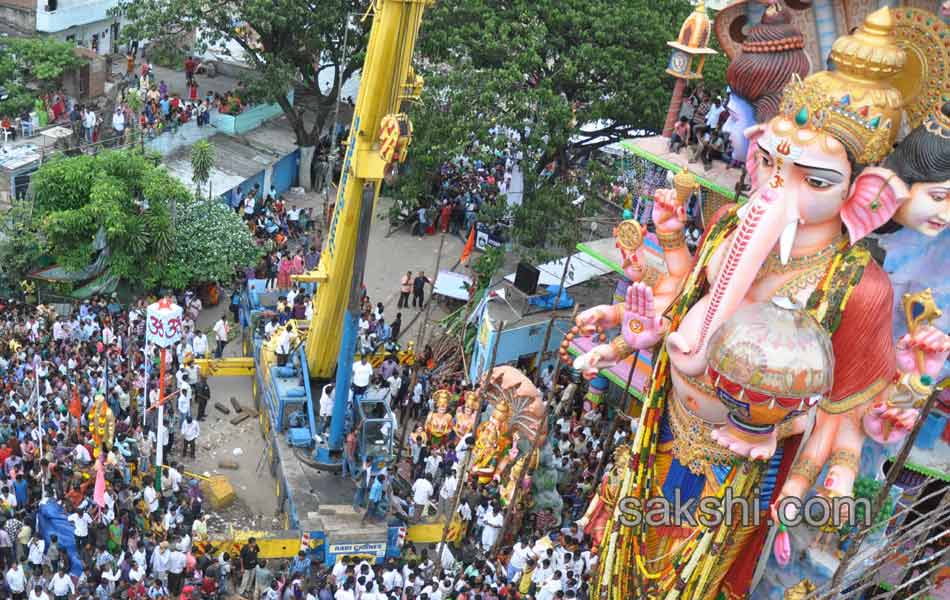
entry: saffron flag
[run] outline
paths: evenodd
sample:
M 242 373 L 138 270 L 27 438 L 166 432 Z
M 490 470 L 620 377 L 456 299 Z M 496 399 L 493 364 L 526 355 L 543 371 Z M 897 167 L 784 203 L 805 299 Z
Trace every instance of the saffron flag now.
M 96 477 L 93 496 L 94 503 L 101 509 L 105 506 L 105 486 L 106 486 L 104 473 L 103 460 L 101 456 L 96 463 Z
M 468 238 L 462 252 L 460 259 L 460 263 L 464 265 L 468 262 L 469 259 L 475 244 L 475 227 L 473 226 L 470 231 Z
M 75 419 L 80 419 L 82 415 L 82 407 L 80 398 L 78 390 L 78 386 L 73 386 L 73 395 L 69 405 L 69 412 Z

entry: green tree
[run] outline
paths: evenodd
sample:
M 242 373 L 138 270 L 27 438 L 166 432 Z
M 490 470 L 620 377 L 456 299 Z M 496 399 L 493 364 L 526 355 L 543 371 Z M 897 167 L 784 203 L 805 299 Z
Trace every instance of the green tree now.
M 190 160 L 193 174 L 192 179 L 196 185 L 196 196 L 200 198 L 202 186 L 210 179 L 210 175 L 215 159 L 215 147 L 207 140 L 199 140 L 191 148 Z
M 237 269 L 256 264 L 262 253 L 250 231 L 239 216 L 224 204 L 219 202 L 194 200 L 190 198 L 179 205 L 178 224 L 176 229 L 174 250 L 167 261 L 163 275 L 163 285 L 178 289 L 192 283 L 231 281 Z
M 0 42 L 0 85 L 5 88 L 9 96 L 7 100 L 0 102 L 0 115 L 17 115 L 33 107 L 34 95 L 30 90 L 34 87 L 44 94 L 58 87 L 65 72 L 81 65 L 83 61 L 73 53 L 76 45 L 47 37 L 17 38 L 6 39 Z
M 43 165 L 33 176 L 34 215 L 47 252 L 62 266 L 78 272 L 96 259 L 99 247 L 97 243 L 103 236 L 108 249 L 108 266 L 111 273 L 138 287 L 168 286 L 178 288 L 188 284 L 209 281 L 209 276 L 228 277 L 237 268 L 254 264 L 259 253 L 247 229 L 239 220 L 214 219 L 213 239 L 204 240 L 206 253 L 195 253 L 192 238 L 206 235 L 208 226 L 201 222 L 200 214 L 213 215 L 216 207 L 209 203 L 197 202 L 187 188 L 153 160 L 136 151 L 117 150 L 90 156 L 85 155 L 52 161 Z M 172 206 L 180 211 L 177 229 L 172 226 Z M 228 259 L 226 271 L 219 267 L 218 255 Z
M 463 154 L 489 161 L 499 152 L 518 157 L 525 181 L 523 204 L 510 207 L 513 236 L 520 254 L 538 260 L 572 249 L 582 237 L 585 220 L 598 212 L 611 171 L 596 158 L 599 148 L 625 138 L 654 134 L 662 128 L 673 88 L 673 80 L 665 71 L 671 50 L 665 42 L 674 39 L 692 7 L 686 0 L 504 0 L 445 0 L 437 3 L 427 15 L 420 42 L 426 80 L 423 102 L 409 111 L 416 129 L 405 176 L 395 192 L 407 204 L 433 196 L 432 178 L 439 164 Z
M 13 202 L 10 208 L 0 216 L 0 263 L 5 278 L 10 286 L 15 285 L 26 277 L 36 266 L 44 251 L 45 246 L 37 226 L 36 221 L 32 218 L 33 208 L 30 202 L 17 200 Z
M 242 50 L 246 61 L 254 68 L 254 75 L 243 82 L 251 99 L 279 104 L 295 134 L 297 143 L 304 149 L 301 162 L 301 183 L 309 187 L 312 151 L 333 113 L 341 81 L 345 82 L 361 68 L 370 21 L 358 18 L 366 11 L 365 1 L 353 0 L 319 2 L 295 0 L 225 0 L 210 3 L 197 0 L 122 0 L 115 12 L 128 20 L 122 35 L 127 39 L 148 39 L 158 42 L 176 39 L 199 30 L 194 51 L 200 53 L 209 47 L 229 43 L 237 44 Z M 285 96 L 293 82 L 299 82 L 309 101 L 303 102 L 300 93 L 293 105 Z M 319 80 L 331 80 L 331 85 L 320 85 Z

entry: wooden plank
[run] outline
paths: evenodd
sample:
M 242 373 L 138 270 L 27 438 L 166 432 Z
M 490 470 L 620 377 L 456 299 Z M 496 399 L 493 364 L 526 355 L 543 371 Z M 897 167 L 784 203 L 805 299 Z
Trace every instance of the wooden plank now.
M 214 405 L 215 408 L 225 415 L 230 415 L 230 409 L 226 407 L 226 406 L 219 402 L 215 402 Z
M 245 414 L 240 414 L 230 420 L 231 425 L 238 425 L 252 416 L 247 413 L 243 413 Z

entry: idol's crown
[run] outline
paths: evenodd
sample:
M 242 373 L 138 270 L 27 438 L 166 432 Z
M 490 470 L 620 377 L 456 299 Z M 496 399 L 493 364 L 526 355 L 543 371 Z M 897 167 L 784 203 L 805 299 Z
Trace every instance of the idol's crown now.
M 852 101 L 851 95 L 846 93 L 836 97 L 828 93 L 823 86 L 811 77 L 803 80 L 796 73 L 786 87 L 779 111 L 799 127 L 823 132 L 839 140 L 859 164 L 873 164 L 882 160 L 889 153 L 892 122 L 872 105 L 866 104 L 857 107 Z

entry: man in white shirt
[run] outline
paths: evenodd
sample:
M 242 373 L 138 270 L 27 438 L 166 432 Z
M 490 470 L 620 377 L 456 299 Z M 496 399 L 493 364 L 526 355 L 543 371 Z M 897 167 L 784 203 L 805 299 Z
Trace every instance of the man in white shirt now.
M 167 480 L 171 487 L 172 493 L 179 493 L 182 480 L 182 476 L 178 468 L 178 464 L 172 462 L 167 471 Z
M 538 591 L 537 600 L 553 600 L 556 593 L 563 590 L 563 582 L 561 579 L 562 575 L 561 571 L 557 570 L 554 573 L 552 578 L 545 581 Z
M 27 586 L 26 576 L 22 566 L 18 563 L 14 562 L 13 566 L 6 572 L 5 577 L 6 582 L 12 594 L 16 597 L 22 598 L 26 591 L 26 584 Z
M 196 441 L 200 433 L 200 428 L 199 424 L 191 415 L 187 415 L 183 423 L 181 428 L 183 440 L 182 456 L 190 456 L 194 460 L 196 449 Z
M 92 458 L 85 446 L 81 444 L 77 444 L 74 450 L 74 456 L 77 461 L 78 462 L 84 465 L 87 465 L 92 462 Z
M 143 498 L 147 506 L 149 514 L 152 515 L 159 509 L 159 501 L 157 492 L 152 485 L 146 485 L 143 494 Z
M 403 585 L 403 580 L 398 570 L 391 565 L 383 572 L 382 579 L 383 588 L 387 593 L 391 592 L 396 588 L 401 588 Z
M 319 434 L 322 435 L 328 430 L 332 416 L 334 400 L 333 395 L 334 385 L 331 383 L 323 386 L 319 403 Z
M 451 505 L 457 489 L 458 480 L 454 469 L 443 481 L 439 493 L 441 508 L 441 514 L 446 515 L 448 514 L 452 507 Z
M 95 112 L 90 109 L 83 114 L 83 123 L 86 143 L 90 145 L 93 141 L 93 133 L 97 123 L 97 118 Z
M 74 524 L 74 535 L 76 539 L 76 548 L 85 548 L 85 542 L 88 535 L 88 525 L 92 523 L 92 519 L 88 512 L 84 511 L 80 514 L 79 510 L 73 511 L 67 519 Z
M 124 136 L 125 124 L 125 116 L 121 107 L 117 106 L 112 117 L 112 126 L 120 144 Z
M 520 539 L 513 547 L 507 568 L 507 575 L 508 581 L 513 582 L 517 581 L 521 573 L 526 566 L 529 558 L 532 558 L 532 550 L 524 540 Z
M 481 539 L 482 547 L 486 553 L 491 551 L 495 543 L 504 524 L 504 516 L 498 507 L 492 505 L 486 513 L 483 519 L 483 527 Z
M 186 555 L 176 546 L 169 552 L 168 565 L 168 582 L 169 592 L 174 598 L 181 594 L 183 582 L 183 575 L 186 564 Z
M 284 328 L 280 329 L 278 335 L 278 341 L 276 349 L 277 359 L 278 366 L 284 366 L 287 362 L 291 347 L 291 336 L 292 328 L 289 324 Z
M 196 332 L 192 342 L 192 347 L 196 358 L 206 358 L 208 353 L 208 340 L 206 335 L 203 331 L 199 330 Z
M 29 592 L 28 600 L 50 600 L 50 596 L 46 592 L 40 584 L 36 584 L 33 589 Z
M 373 368 L 364 354 L 360 356 L 360 361 L 353 364 L 352 371 L 352 384 L 355 402 L 365 395 L 366 391 L 369 386 L 371 377 L 373 373 Z
M 133 562 L 129 570 L 128 575 L 131 582 L 136 583 L 142 581 L 145 576 L 145 570 L 143 566 L 137 563 Z
M 178 395 L 176 404 L 179 415 L 182 419 L 191 415 L 191 403 L 193 391 L 189 381 L 190 378 L 187 372 L 180 371 L 181 378 L 179 384 Z
M 151 570 L 153 576 L 164 584 L 169 580 L 167 576 L 171 552 L 168 548 L 168 541 L 163 541 L 160 545 L 154 548 L 151 559 Z
M 415 519 L 420 520 L 424 514 L 424 510 L 434 492 L 432 484 L 427 478 L 422 477 L 413 482 L 412 489 L 414 508 L 413 515 Z
M 214 331 L 217 346 L 215 353 L 215 358 L 221 358 L 225 346 L 228 340 L 229 331 L 229 327 L 223 314 L 218 320 L 213 327 L 213 333 Z
M 708 111 L 705 120 L 706 128 L 711 131 L 719 129 L 719 121 L 721 115 L 725 109 L 722 105 L 721 99 L 717 97 L 713 102 Z
M 51 578 L 49 587 L 53 594 L 55 600 L 66 600 L 70 595 L 75 594 L 75 588 L 71 577 L 64 572 L 64 567 L 60 566 L 55 575 Z

